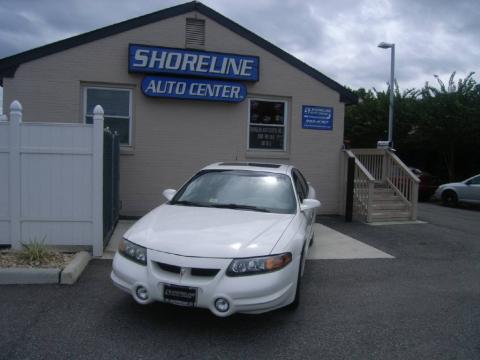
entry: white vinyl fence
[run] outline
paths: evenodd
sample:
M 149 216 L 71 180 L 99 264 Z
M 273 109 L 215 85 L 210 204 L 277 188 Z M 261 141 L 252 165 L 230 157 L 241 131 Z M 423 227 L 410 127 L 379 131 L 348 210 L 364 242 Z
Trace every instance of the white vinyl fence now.
M 17 249 L 24 243 L 44 240 L 46 244 L 55 245 L 91 246 L 94 256 L 101 256 L 103 251 L 103 127 L 103 110 L 99 105 L 95 107 L 93 124 L 68 123 L 22 122 L 22 106 L 17 100 L 11 103 L 9 117 L 1 119 L 0 124 L 0 244 L 8 244 Z

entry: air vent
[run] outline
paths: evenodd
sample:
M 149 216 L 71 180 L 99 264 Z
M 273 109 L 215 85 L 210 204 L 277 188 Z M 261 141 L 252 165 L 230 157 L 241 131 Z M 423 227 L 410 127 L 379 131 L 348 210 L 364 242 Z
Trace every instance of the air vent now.
M 205 20 L 192 18 L 186 18 L 186 48 L 204 48 L 205 44 Z

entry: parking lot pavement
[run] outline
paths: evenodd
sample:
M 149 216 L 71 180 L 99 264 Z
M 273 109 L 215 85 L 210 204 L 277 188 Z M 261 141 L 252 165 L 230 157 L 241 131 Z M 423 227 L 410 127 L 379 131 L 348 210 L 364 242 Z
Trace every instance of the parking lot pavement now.
M 87 359 L 173 359 L 245 359 L 293 359 L 300 358 L 325 359 L 480 359 L 480 245 L 479 228 L 480 212 L 444 208 L 428 204 L 420 204 L 420 219 L 429 222 L 425 224 L 374 227 L 358 223 L 344 223 L 340 217 L 319 217 L 320 222 L 394 256 L 396 259 L 308 260 L 303 283 L 301 306 L 295 311 L 281 310 L 261 315 L 238 315 L 224 319 L 215 317 L 205 310 L 194 310 L 158 304 L 143 307 L 135 304 L 130 297 L 113 287 L 109 279 L 111 260 L 93 260 L 76 286 L 0 286 L 0 359 L 82 358 Z
M 367 226 L 358 222 L 346 223 L 339 217 L 329 217 L 325 216 L 320 218 L 321 223 L 396 257 L 412 259 L 433 259 L 454 260 L 467 259 L 480 261 L 480 211 L 466 209 L 445 207 L 434 203 L 419 203 L 418 212 L 418 219 L 427 223 L 380 226 Z

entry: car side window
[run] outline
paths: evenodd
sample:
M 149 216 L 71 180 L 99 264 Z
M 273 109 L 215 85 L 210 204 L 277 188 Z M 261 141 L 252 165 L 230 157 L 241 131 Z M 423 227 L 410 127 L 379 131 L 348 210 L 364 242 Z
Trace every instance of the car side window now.
M 480 176 L 478 176 L 476 177 L 471 179 L 470 182 L 471 185 L 480 185 Z
M 292 172 L 295 188 L 300 201 L 301 203 L 305 199 L 307 195 L 305 186 L 303 185 L 298 172 L 296 169 L 293 169 Z

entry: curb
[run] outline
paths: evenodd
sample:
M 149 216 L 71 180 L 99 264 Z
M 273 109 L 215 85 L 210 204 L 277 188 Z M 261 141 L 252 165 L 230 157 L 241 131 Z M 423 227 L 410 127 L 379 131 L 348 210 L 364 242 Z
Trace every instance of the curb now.
M 77 253 L 67 266 L 62 270 L 58 268 L 0 268 L 0 285 L 25 284 L 54 284 L 71 285 L 76 282 L 88 264 L 91 258 L 90 254 L 82 250 L 81 252 Z
M 89 262 L 91 258 L 90 254 L 85 251 L 80 251 L 82 252 L 77 253 L 70 263 L 66 266 L 60 274 L 59 281 L 60 284 L 72 285 L 76 282 Z
M 0 269 L 0 284 L 4 285 L 11 284 L 47 284 L 58 283 L 59 279 L 60 269 L 56 268 L 7 268 L 3 269 Z

